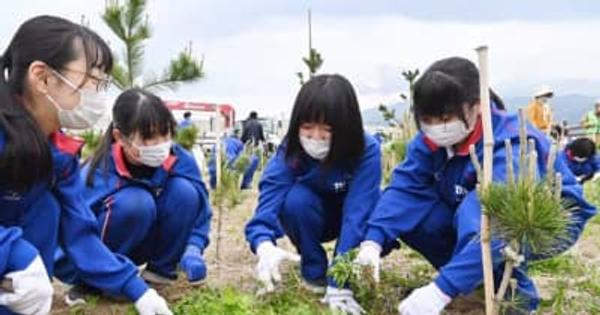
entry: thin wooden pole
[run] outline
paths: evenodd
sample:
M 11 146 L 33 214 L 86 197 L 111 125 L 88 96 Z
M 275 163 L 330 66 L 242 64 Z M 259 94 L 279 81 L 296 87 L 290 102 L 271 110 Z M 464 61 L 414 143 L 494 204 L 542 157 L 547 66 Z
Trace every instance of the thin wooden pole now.
M 493 161 L 493 150 L 494 142 L 491 118 L 491 113 L 489 93 L 488 66 L 488 50 L 487 46 L 481 46 L 476 49 L 478 56 L 480 75 L 480 98 L 481 114 L 483 125 L 484 151 L 483 158 L 483 174 L 482 191 L 485 192 L 492 181 Z M 491 315 L 495 314 L 494 293 L 494 284 L 491 249 L 491 234 L 489 218 L 486 214 L 486 210 L 482 208 L 481 219 L 481 244 L 484 281 L 486 314 Z

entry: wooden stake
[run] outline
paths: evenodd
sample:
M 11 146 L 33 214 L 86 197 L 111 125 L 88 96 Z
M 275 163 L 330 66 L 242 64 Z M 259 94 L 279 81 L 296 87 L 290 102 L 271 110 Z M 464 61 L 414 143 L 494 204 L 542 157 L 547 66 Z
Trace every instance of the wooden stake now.
M 553 142 L 551 146 L 547 162 L 547 166 L 546 179 L 548 182 L 548 186 L 550 190 L 554 189 L 554 181 L 555 177 L 554 170 L 554 164 L 556 160 L 557 148 L 557 143 Z
M 514 164 L 513 157 L 512 144 L 510 139 L 505 139 L 506 162 L 506 170 L 507 174 L 506 176 L 507 184 L 509 185 L 513 185 L 515 184 L 514 171 L 513 162 Z
M 533 139 L 529 139 L 528 150 L 529 148 L 528 157 L 528 163 L 527 167 L 528 171 L 527 178 L 529 185 L 533 185 L 535 183 L 537 175 L 537 152 L 535 149 L 535 143 Z
M 555 189 L 554 194 L 555 192 L 555 197 L 557 200 L 561 200 L 562 188 L 562 174 L 559 172 L 557 172 L 555 178 Z
M 493 150 L 494 142 L 491 117 L 488 74 L 488 50 L 487 46 L 482 46 L 476 49 L 478 56 L 480 76 L 480 98 L 481 114 L 483 125 L 484 151 L 483 158 L 483 174 L 482 191 L 485 192 L 492 181 L 493 161 Z M 481 242 L 485 295 L 486 314 L 491 315 L 495 314 L 494 294 L 494 281 L 492 264 L 491 245 L 491 234 L 489 218 L 482 206 L 481 219 Z
M 521 107 L 518 111 L 519 115 L 519 152 L 520 156 L 519 165 L 519 180 L 524 180 L 526 177 L 526 160 L 527 144 L 526 121 L 525 112 Z

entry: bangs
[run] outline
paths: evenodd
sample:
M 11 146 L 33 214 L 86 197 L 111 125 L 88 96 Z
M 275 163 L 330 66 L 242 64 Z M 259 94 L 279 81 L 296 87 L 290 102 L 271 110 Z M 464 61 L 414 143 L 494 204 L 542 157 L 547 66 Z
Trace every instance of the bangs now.
M 432 71 L 424 74 L 415 84 L 414 97 L 414 110 L 416 118 L 429 117 L 441 117 L 447 115 L 456 115 L 463 118 L 463 105 L 467 100 L 463 92 L 462 85 L 453 77 L 439 71 Z
M 335 123 L 335 106 L 328 98 L 324 93 L 316 93 L 306 102 L 302 103 L 301 108 L 298 108 L 298 121 L 300 124 L 305 123 L 321 123 L 326 124 L 333 127 Z
M 112 111 L 113 117 L 113 126 L 128 137 L 137 135 L 138 133 L 142 140 L 146 140 L 151 139 L 157 136 L 166 136 L 170 134 L 174 138 L 176 123 L 172 114 L 160 98 L 155 95 L 140 89 L 135 88 L 123 92 L 117 99 Z
M 138 132 L 143 141 L 159 136 L 166 136 L 170 134 L 173 138 L 175 135 L 175 121 L 171 113 L 166 106 L 164 106 L 161 101 L 160 106 L 154 106 L 155 102 L 146 102 L 142 100 L 143 104 L 138 107 L 138 112 L 135 120 L 132 125 L 137 127 L 134 132 Z
M 103 39 L 99 37 L 96 33 L 82 26 L 81 27 L 80 36 L 86 60 L 87 73 L 89 73 L 91 69 L 97 68 L 101 70 L 105 73 L 110 74 L 113 66 L 113 60 L 112 53 L 109 47 Z

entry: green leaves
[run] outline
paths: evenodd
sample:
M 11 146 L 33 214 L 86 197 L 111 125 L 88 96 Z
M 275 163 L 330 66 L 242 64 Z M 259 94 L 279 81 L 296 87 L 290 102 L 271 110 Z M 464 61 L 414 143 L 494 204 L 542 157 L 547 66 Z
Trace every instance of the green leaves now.
M 180 84 L 186 82 L 192 82 L 200 79 L 204 76 L 203 72 L 203 60 L 198 61 L 191 55 L 191 44 L 176 57 L 172 59 L 169 65 L 160 76 L 144 74 L 143 65 L 145 49 L 144 42 L 151 37 L 152 33 L 148 17 L 144 15 L 146 4 L 146 0 L 127 0 L 122 5 L 117 1 L 109 1 L 102 16 L 103 20 L 112 31 L 123 43 L 125 47 L 122 58 L 116 58 L 117 54 L 115 52 L 115 62 L 112 73 L 116 87 L 123 90 L 135 87 L 158 90 L 163 89 L 174 89 Z
M 409 82 L 409 85 L 411 89 L 412 90 L 414 83 L 420 72 L 418 68 L 414 70 L 406 70 L 402 72 L 402 75 L 405 80 Z
M 313 76 L 318 70 L 322 65 L 324 61 L 321 56 L 321 55 L 315 48 L 311 48 L 310 51 L 308 58 L 306 57 L 302 58 L 303 61 L 308 68 L 309 70 L 310 76 Z
M 176 133 L 175 141 L 186 149 L 191 150 L 196 141 L 199 131 L 197 127 L 193 125 L 192 125 L 185 128 L 178 130 L 177 135 Z
M 100 145 L 102 138 L 102 134 L 98 132 L 99 133 L 96 132 L 92 129 L 88 129 L 79 134 L 84 140 L 85 142 L 82 153 L 82 159 L 84 160 L 95 152 L 96 148 Z
M 324 61 L 319 52 L 314 48 L 310 48 L 309 56 L 302 58 L 303 63 L 307 66 L 309 73 L 309 79 L 316 74 L 322 65 Z M 296 72 L 296 76 L 297 76 L 301 85 L 305 84 L 305 78 L 303 72 Z
M 396 165 L 405 159 L 407 148 L 407 144 L 406 140 L 402 139 L 396 139 L 385 145 L 382 156 L 383 168 L 383 180 L 385 184 L 389 184 L 391 180 L 391 176 Z
M 241 183 L 241 179 L 245 171 L 251 162 L 251 155 L 254 151 L 246 146 L 244 150 L 231 165 L 227 165 L 227 159 L 224 153 L 220 152 L 221 156 L 220 177 L 220 182 L 217 186 L 213 195 L 213 203 L 217 206 L 223 206 L 227 208 L 232 208 L 243 201 L 243 195 L 240 190 Z
M 332 277 L 338 286 L 341 287 L 345 286 L 347 284 L 354 285 L 359 283 L 361 272 L 361 266 L 354 262 L 358 254 L 358 249 L 353 249 L 345 254 L 337 256 L 334 260 L 332 265 L 328 271 L 328 276 Z
M 164 89 L 174 89 L 179 83 L 196 81 L 204 77 L 203 68 L 203 60 L 197 61 L 193 57 L 189 51 L 182 51 L 176 59 L 171 60 L 169 69 L 164 71 L 161 77 L 148 77 L 143 85 L 144 89 L 153 89 L 157 90 Z
M 399 127 L 400 123 L 396 117 L 396 113 L 395 109 L 391 109 L 386 106 L 387 105 L 381 104 L 380 104 L 378 108 L 378 109 L 382 116 L 385 121 L 392 127 Z

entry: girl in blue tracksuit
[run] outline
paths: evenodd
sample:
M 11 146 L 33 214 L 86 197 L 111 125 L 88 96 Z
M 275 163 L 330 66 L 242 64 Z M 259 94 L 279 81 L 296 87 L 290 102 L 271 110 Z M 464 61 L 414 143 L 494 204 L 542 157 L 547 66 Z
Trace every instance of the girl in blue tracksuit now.
M 227 165 L 231 167 L 244 150 L 244 144 L 235 134 L 225 137 L 222 143 L 224 147 L 224 151 Z M 243 174 L 240 189 L 247 189 L 251 188 L 253 177 L 259 165 L 259 159 L 257 155 L 253 154 L 250 157 L 250 162 Z M 216 174 L 216 160 L 215 158 L 216 150 L 213 150 L 213 155 L 208 164 L 208 168 L 210 177 L 210 187 L 215 190 L 217 181 Z
M 280 279 L 278 265 L 283 259 L 301 260 L 301 274 L 309 288 L 325 292 L 328 261 L 326 252 L 321 244 L 336 239 L 335 255 L 341 255 L 357 246 L 364 237 L 366 229 L 366 222 L 380 195 L 381 166 L 379 145 L 375 139 L 364 132 L 357 99 L 351 84 L 340 75 L 319 75 L 304 84 L 296 99 L 285 141 L 267 165 L 259 185 L 259 200 L 255 215 L 246 226 L 246 236 L 251 248 L 258 256 L 258 277 L 269 291 L 273 289 L 273 282 Z M 325 298 L 331 307 L 348 313 L 357 314 L 360 309 L 349 290 L 335 288 L 331 280 Z M 299 257 L 276 247 L 276 240 L 281 237 L 280 226 L 300 253 Z
M 100 146 L 82 172 L 86 185 L 84 193 L 85 202 L 94 212 L 102 240 L 114 252 L 125 255 L 138 265 L 148 263 L 142 275 L 150 283 L 167 284 L 176 278 L 176 269 L 179 262 L 190 282 L 199 282 L 206 277 L 206 267 L 202 255 L 207 246 L 211 212 L 206 188 L 200 177 L 200 171 L 192 155 L 180 146 L 172 143 L 176 123 L 170 111 L 157 96 L 140 89 L 132 89 L 124 92 L 118 97 L 112 111 L 112 121 Z M 68 263 L 63 263 L 60 273 L 62 277 L 76 283 L 75 275 L 69 273 Z M 79 298 L 77 290 L 72 293 L 72 300 Z
M 600 172 L 600 158 L 596 154 L 597 148 L 595 142 L 588 138 L 579 138 L 569 143 L 564 150 L 560 153 L 567 162 L 569 168 L 576 177 L 578 182 L 582 184 L 595 177 L 598 172 Z
M 464 58 L 449 58 L 435 62 L 415 84 L 414 99 L 414 113 L 420 132 L 409 144 L 406 158 L 394 171 L 391 184 L 385 190 L 369 221 L 366 236 L 358 255 L 358 262 L 379 266 L 380 247 L 398 238 L 423 255 L 439 272 L 433 283 L 416 290 L 399 305 L 399 314 L 438 314 L 455 297 L 468 294 L 482 284 L 483 277 L 479 236 L 481 209 L 476 190 L 476 175 L 468 151 L 469 145 L 474 144 L 480 161 L 483 157 L 482 125 L 480 116 L 478 70 L 474 64 Z M 511 139 L 515 164 L 519 159 L 519 125 L 518 118 L 498 109 L 500 100 L 492 92 L 492 119 L 494 138 L 493 181 L 505 181 L 506 167 L 504 139 Z M 569 170 L 565 160 L 559 156 L 554 168 L 563 175 L 562 197 L 576 205 L 569 228 L 569 241 L 557 243 L 553 255 L 563 251 L 575 243 L 582 231 L 587 220 L 596 213 L 596 209 L 583 199 L 582 190 Z M 527 275 L 525 265 L 521 265 L 513 274 L 518 283 L 518 294 L 530 303 L 525 306 L 532 310 L 537 307 L 538 299 L 534 284 Z M 549 144 L 545 136 L 536 129 L 528 126 L 528 138 L 534 140 L 539 159 L 537 173 L 545 176 Z M 493 260 L 496 282 L 502 273 L 503 258 L 500 252 L 504 245 L 497 239 L 492 241 Z M 524 257 L 528 259 L 539 259 L 544 257 Z M 516 174 L 519 166 L 514 164 Z
M 117 295 L 123 295 L 134 302 L 139 314 L 171 314 L 164 300 L 137 275 L 137 269 L 126 257 L 113 254 L 100 240 L 95 218 L 83 198 L 83 184 L 80 179 L 79 152 L 83 143 L 60 132 L 60 128 L 82 129 L 91 127 L 105 111 L 105 92 L 108 86 L 107 76 L 112 66 L 112 57 L 109 47 L 98 35 L 85 27 L 57 17 L 38 16 L 23 23 L 0 58 L 0 209 L 0 273 L 4 279 L 11 280 L 12 290 L 0 289 L 0 314 L 46 314 L 51 310 L 52 288 L 50 280 L 54 273 L 54 255 L 59 245 L 73 263 L 83 282 Z

